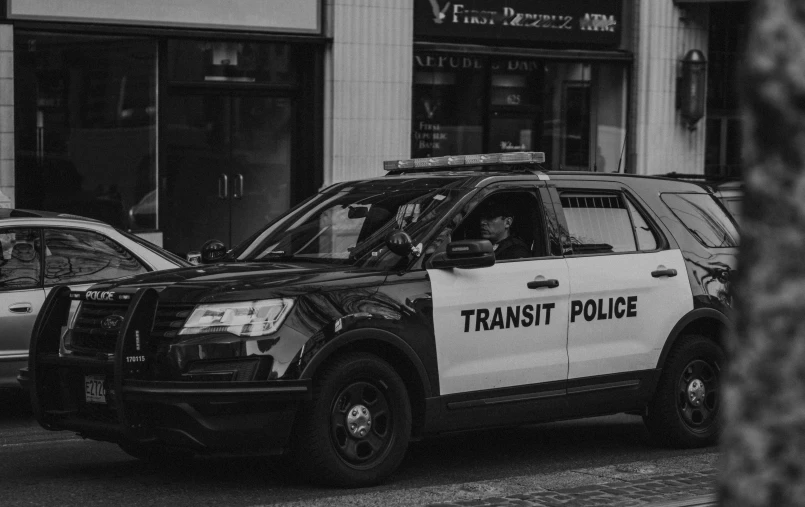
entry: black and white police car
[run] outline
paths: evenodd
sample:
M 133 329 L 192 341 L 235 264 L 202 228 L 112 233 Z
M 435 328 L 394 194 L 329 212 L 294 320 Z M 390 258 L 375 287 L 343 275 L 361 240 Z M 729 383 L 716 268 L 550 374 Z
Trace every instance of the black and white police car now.
M 726 330 L 730 327 L 730 278 L 735 268 L 738 237 L 735 224 L 720 203 L 700 185 L 668 179 L 606 173 L 544 171 L 542 152 L 520 152 L 389 161 L 383 177 L 334 184 L 297 206 L 228 252 L 215 242 L 202 252 L 205 264 L 102 283 L 83 293 L 56 286 L 48 297 L 32 334 L 29 367 L 20 372 L 20 381 L 29 385 L 35 416 L 44 429 L 73 431 L 86 438 L 113 442 L 133 456 L 146 459 L 171 459 L 206 453 L 285 454 L 312 480 L 345 486 L 371 485 L 389 476 L 402 461 L 409 441 L 444 432 L 627 412 L 641 414 L 656 441 L 681 448 L 712 444 L 720 433 L 721 379 L 724 371 Z M 498 260 L 484 223 L 495 220 L 527 248 L 525 257 Z M 500 216 L 488 216 L 490 198 L 506 205 Z M 77 301 L 81 308 L 68 320 L 70 306 Z

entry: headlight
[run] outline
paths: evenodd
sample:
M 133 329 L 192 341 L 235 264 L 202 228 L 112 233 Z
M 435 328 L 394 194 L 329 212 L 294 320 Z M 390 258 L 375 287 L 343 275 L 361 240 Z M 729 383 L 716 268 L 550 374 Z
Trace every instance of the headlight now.
M 293 305 L 294 299 L 270 299 L 232 303 L 210 304 L 203 304 L 196 307 L 180 331 L 179 335 L 189 335 L 225 332 L 240 336 L 264 336 L 275 332 L 283 322 Z

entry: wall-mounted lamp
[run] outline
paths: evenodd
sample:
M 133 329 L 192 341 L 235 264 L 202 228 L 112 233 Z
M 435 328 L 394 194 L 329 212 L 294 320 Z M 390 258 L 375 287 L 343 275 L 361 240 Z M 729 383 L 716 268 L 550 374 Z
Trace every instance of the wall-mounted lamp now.
M 694 130 L 698 121 L 704 116 L 706 92 L 706 84 L 707 62 L 703 53 L 698 49 L 689 50 L 680 63 L 680 74 L 677 81 L 677 106 L 689 129 Z

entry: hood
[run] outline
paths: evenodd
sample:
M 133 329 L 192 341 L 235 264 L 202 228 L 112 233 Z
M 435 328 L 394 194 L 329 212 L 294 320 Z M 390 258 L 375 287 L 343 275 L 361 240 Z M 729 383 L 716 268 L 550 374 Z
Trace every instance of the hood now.
M 160 291 L 160 301 L 193 303 L 254 300 L 278 297 L 292 297 L 313 292 L 322 292 L 344 287 L 357 288 L 381 285 L 386 275 L 378 271 L 341 266 L 287 263 L 262 263 L 223 263 L 152 272 L 96 284 L 92 290 L 108 290 L 153 287 Z

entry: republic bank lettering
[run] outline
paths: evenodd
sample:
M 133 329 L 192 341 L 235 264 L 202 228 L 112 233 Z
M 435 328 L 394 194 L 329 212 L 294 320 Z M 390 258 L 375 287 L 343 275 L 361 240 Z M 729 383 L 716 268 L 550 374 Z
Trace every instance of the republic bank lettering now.
M 519 12 L 510 7 L 503 7 L 502 11 L 490 10 L 467 9 L 464 4 L 453 4 L 451 20 L 453 24 L 472 25 L 498 25 L 516 27 L 564 30 L 572 30 L 576 27 L 583 31 L 598 31 L 615 32 L 618 24 L 614 15 L 594 13 L 585 13 L 574 23 L 575 18 L 571 15 L 562 15 L 526 12 Z
M 441 69 L 464 69 L 481 70 L 486 67 L 485 61 L 482 57 L 469 56 L 435 55 L 419 54 L 414 56 L 415 67 L 428 69 L 432 68 Z M 545 62 L 538 60 L 510 59 L 504 60 L 492 60 L 490 65 L 493 70 L 518 71 L 544 71 Z

